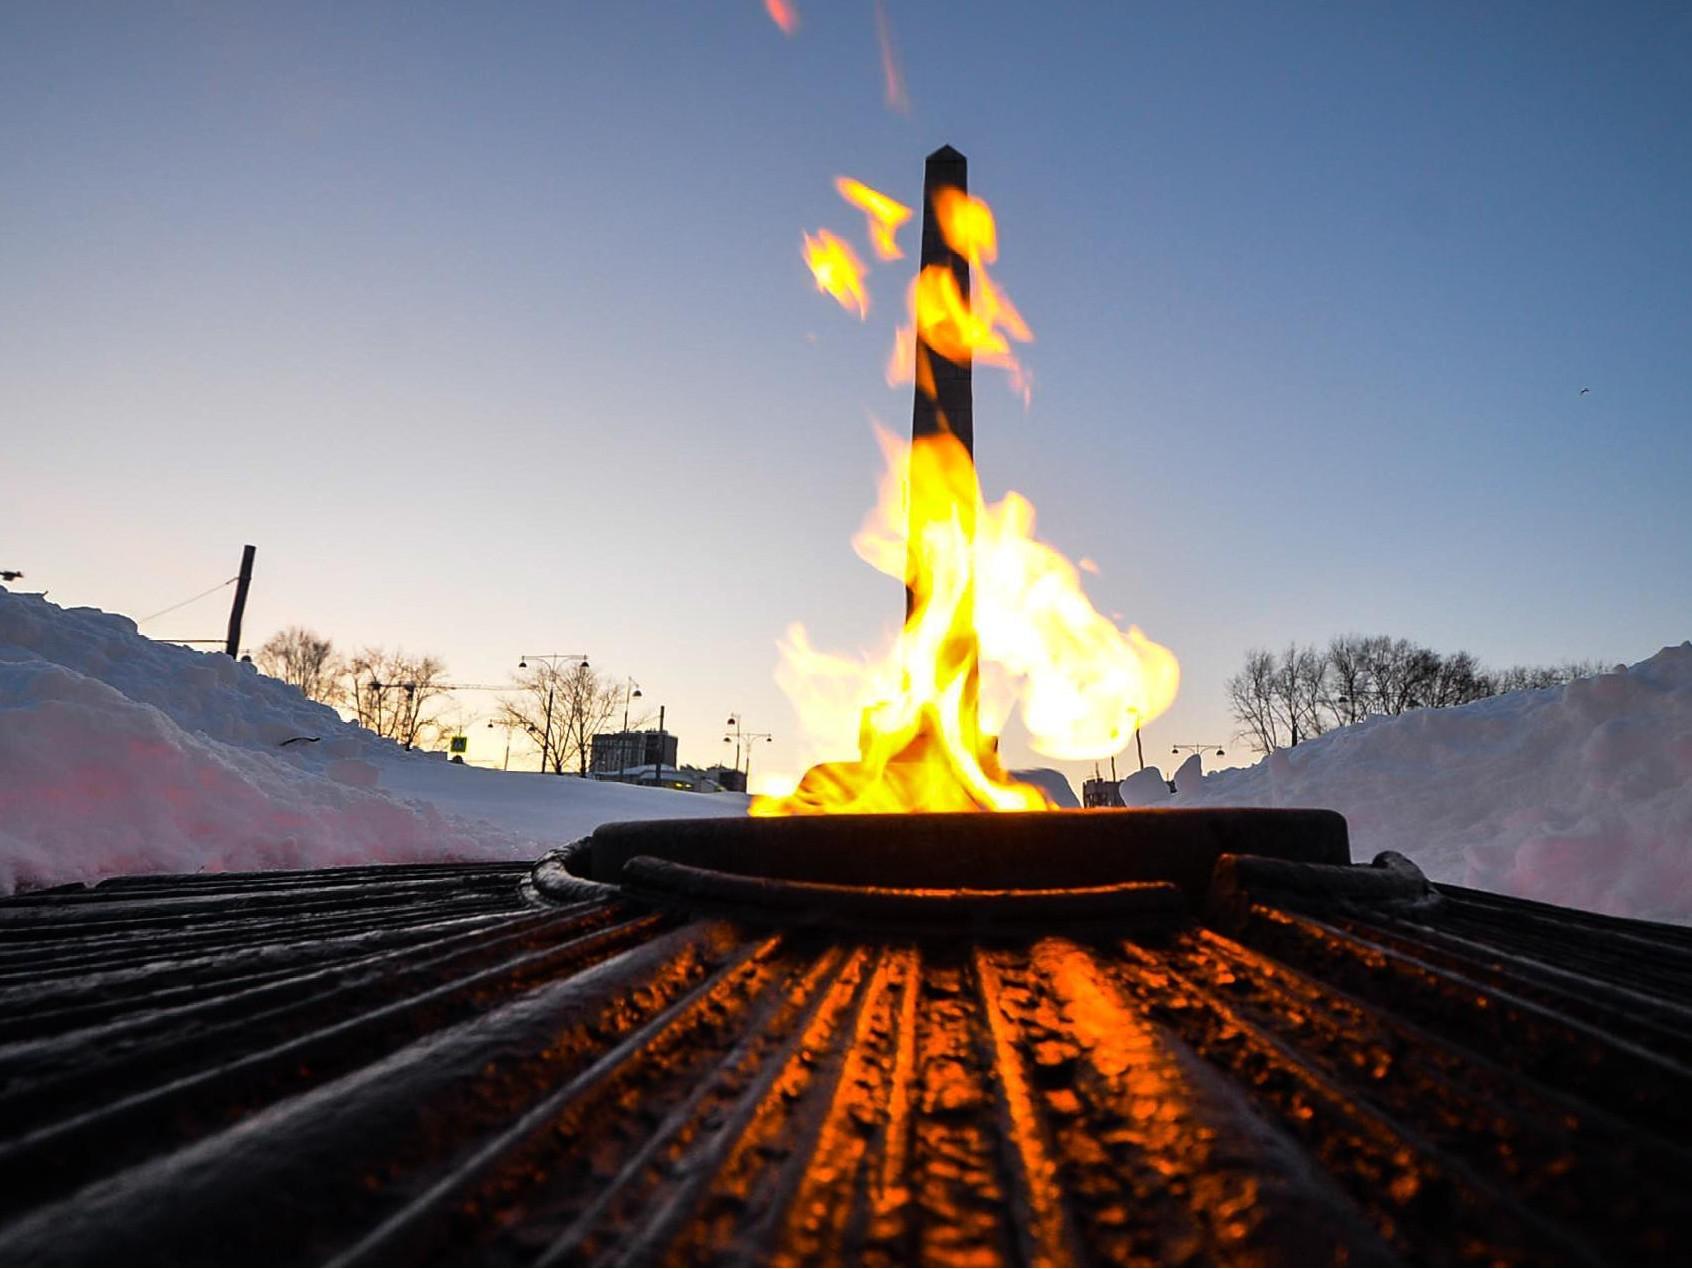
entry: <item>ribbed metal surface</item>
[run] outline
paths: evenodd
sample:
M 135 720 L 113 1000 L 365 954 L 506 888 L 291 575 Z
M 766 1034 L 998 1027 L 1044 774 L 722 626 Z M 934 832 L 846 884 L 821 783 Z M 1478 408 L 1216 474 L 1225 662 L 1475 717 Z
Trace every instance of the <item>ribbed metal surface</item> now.
M 1684 1260 L 1691 1243 L 1682 1221 L 1692 1138 L 1692 935 L 1448 889 L 1432 897 L 1408 873 L 1267 863 L 1218 884 L 1206 917 L 1019 935 L 848 936 L 676 912 L 596 895 L 549 905 L 518 866 L 442 866 L 130 881 L 0 902 L 0 1260 L 69 1262 L 1012 1263 Z

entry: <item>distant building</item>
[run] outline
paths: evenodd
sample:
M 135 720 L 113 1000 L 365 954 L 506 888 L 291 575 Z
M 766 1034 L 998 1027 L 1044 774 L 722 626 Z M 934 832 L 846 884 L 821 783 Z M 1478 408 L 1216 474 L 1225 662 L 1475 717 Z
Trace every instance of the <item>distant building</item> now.
M 746 772 L 731 767 L 718 766 L 705 769 L 705 774 L 719 785 L 723 791 L 746 793 Z
M 1083 807 L 1120 807 L 1124 805 L 1118 780 L 1097 778 L 1086 780 L 1083 785 Z
M 589 778 L 598 781 L 654 786 L 697 793 L 717 793 L 737 791 L 719 783 L 719 776 L 735 777 L 738 773 L 720 768 L 699 769 L 694 767 L 647 763 L 612 772 L 589 772 Z
M 600 734 L 593 737 L 590 752 L 589 773 L 603 776 L 613 776 L 643 766 L 673 768 L 677 766 L 678 740 L 675 734 L 667 731 L 645 730 Z

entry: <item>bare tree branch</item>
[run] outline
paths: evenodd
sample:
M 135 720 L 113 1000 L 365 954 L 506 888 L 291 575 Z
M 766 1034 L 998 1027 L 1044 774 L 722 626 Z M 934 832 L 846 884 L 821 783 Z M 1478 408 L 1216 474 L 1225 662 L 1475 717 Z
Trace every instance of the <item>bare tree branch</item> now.
M 261 672 L 294 685 L 308 698 L 329 704 L 336 704 L 340 694 L 337 682 L 340 667 L 330 640 L 302 627 L 291 626 L 275 634 L 260 647 L 254 657 L 255 664 Z

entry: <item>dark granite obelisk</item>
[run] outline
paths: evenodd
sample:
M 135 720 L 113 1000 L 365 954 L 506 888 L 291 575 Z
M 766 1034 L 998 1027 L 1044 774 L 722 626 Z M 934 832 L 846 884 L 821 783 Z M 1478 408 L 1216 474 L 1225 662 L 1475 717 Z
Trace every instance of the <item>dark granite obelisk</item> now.
M 941 355 L 928 344 L 915 318 L 915 379 L 912 430 L 913 441 L 948 431 L 958 438 L 973 462 L 972 362 L 967 359 L 960 364 Z M 950 186 L 967 193 L 967 159 L 947 144 L 928 156 L 925 167 L 919 271 L 935 266 L 951 269 L 966 304 L 970 295 L 969 261 L 947 245 L 932 204 L 936 192 Z M 923 507 L 935 508 L 917 497 L 913 487 L 910 505 L 909 542 L 914 544 L 924 536 Z M 948 508 L 945 516 L 963 515 L 973 536 L 973 507 Z M 916 597 L 907 581 L 905 610 L 908 623 L 915 609 Z M 953 654 L 975 658 L 973 634 L 966 649 L 956 648 Z M 913 544 L 907 578 L 915 576 L 917 567 Z M 972 667 L 969 672 L 972 684 L 977 671 Z M 973 611 L 973 586 L 968 603 Z
M 945 359 L 926 344 L 919 329 L 916 334 L 916 377 L 912 431 L 913 439 L 949 428 L 973 456 L 972 366 L 968 359 L 961 364 Z M 967 193 L 967 159 L 948 144 L 929 155 L 926 160 L 922 214 L 922 230 L 919 269 L 937 265 L 951 268 L 966 302 L 970 294 L 970 274 L 967 260 L 948 247 L 936 218 L 932 201 L 935 192 L 949 185 Z M 927 391 L 931 377 L 933 395 Z

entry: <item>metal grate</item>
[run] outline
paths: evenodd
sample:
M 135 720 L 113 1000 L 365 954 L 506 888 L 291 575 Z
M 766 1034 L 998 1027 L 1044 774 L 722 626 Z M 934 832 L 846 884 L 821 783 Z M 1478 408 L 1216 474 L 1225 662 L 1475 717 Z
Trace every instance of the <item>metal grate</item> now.
M 1395 858 L 1364 868 L 1224 856 L 1204 900 L 1130 906 L 1043 930 L 847 930 L 782 924 L 736 901 L 623 894 L 544 866 L 452 865 L 119 881 L 0 902 L 0 1260 L 61 1262 L 872 1263 L 1685 1261 L 1684 1183 L 1692 1168 L 1692 933 L 1427 885 Z

